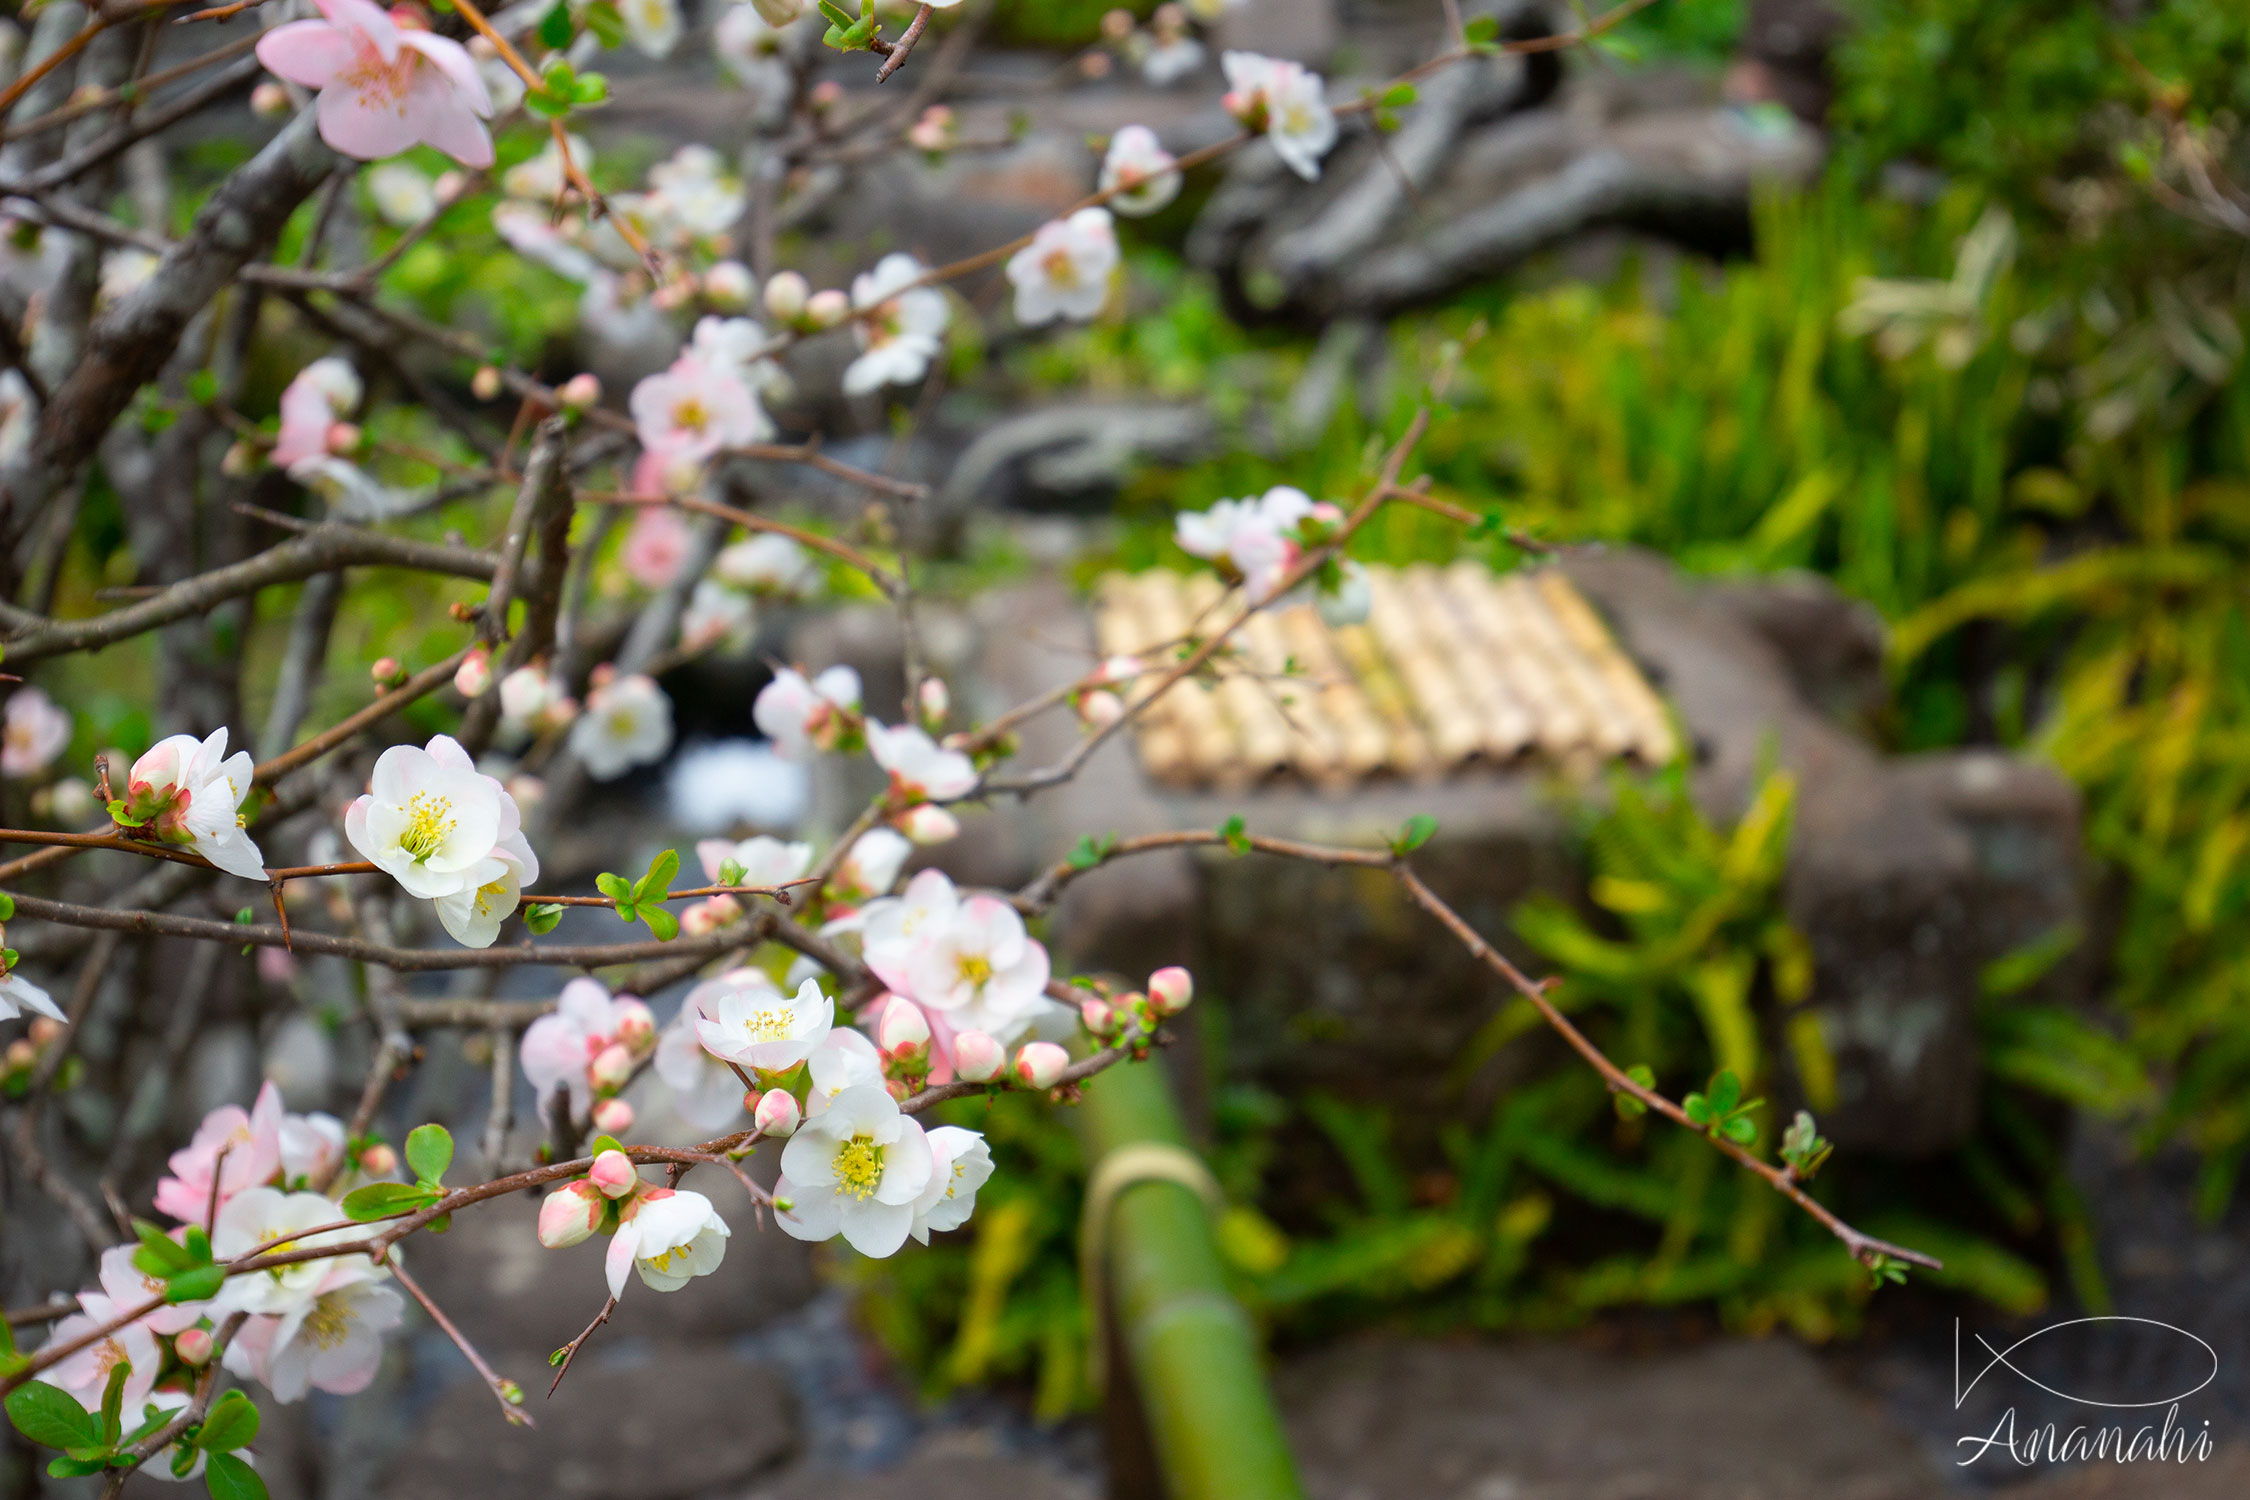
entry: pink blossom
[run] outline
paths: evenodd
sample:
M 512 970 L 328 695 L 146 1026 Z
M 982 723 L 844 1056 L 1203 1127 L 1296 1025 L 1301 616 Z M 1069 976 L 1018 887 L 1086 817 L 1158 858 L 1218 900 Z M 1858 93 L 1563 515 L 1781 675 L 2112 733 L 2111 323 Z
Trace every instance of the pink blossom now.
M 641 380 L 635 387 L 628 404 L 644 448 L 676 461 L 698 462 L 720 451 L 760 442 L 773 430 L 755 394 L 737 372 L 688 353 L 664 371 Z
M 339 357 L 331 356 L 313 362 L 298 373 L 285 388 L 280 401 L 280 429 L 272 456 L 273 462 L 285 470 L 329 456 L 331 431 L 361 401 L 362 385 L 352 367 Z
M 117 1365 L 128 1363 L 131 1368 L 124 1385 L 122 1410 L 134 1424 L 160 1372 L 161 1356 L 155 1337 L 145 1322 L 135 1322 L 104 1337 L 49 1368 L 40 1378 L 72 1394 L 89 1412 L 100 1412 L 111 1372 Z M 78 1299 L 82 1311 L 56 1323 L 50 1342 L 71 1342 L 127 1311 L 106 1294 L 82 1291 Z
M 1193 978 L 1185 968 L 1175 965 L 1161 968 L 1150 976 L 1148 983 L 1148 994 L 1152 1007 L 1161 1015 L 1175 1014 L 1185 1009 L 1193 998 Z
M 526 1031 L 520 1048 L 523 1070 L 542 1100 L 559 1087 L 569 1090 L 574 1110 L 582 1113 L 590 1104 L 592 1091 L 588 1073 L 593 1062 L 628 1031 L 637 1032 L 647 1009 L 630 996 L 614 999 L 597 980 L 581 977 L 563 986 L 555 1013 L 538 1018 Z
M 0 773 L 12 777 L 29 777 L 43 770 L 69 745 L 72 729 L 71 714 L 55 705 L 38 687 L 24 685 L 6 702 L 4 728 L 0 728 Z
M 256 49 L 259 60 L 280 77 L 318 91 L 318 128 L 324 141 L 346 156 L 368 161 L 396 155 L 426 143 L 472 168 L 492 165 L 495 151 L 484 123 L 494 107 L 472 59 L 460 44 L 433 34 L 403 8 L 388 14 L 367 0 L 314 0 L 325 19 L 290 22 L 264 34 Z
M 671 583 L 685 559 L 690 543 L 688 527 L 679 513 L 664 506 L 647 506 L 640 509 L 623 545 L 622 560 L 627 571 L 634 579 L 650 589 L 662 589 Z
M 188 1146 L 172 1154 L 169 1160 L 171 1175 L 160 1180 L 154 1198 L 156 1209 L 182 1222 L 207 1225 L 214 1174 L 219 1178 L 218 1204 L 222 1206 L 239 1192 L 268 1183 L 280 1169 L 283 1110 L 279 1090 L 269 1081 L 262 1087 L 250 1111 L 226 1104 L 208 1113 Z

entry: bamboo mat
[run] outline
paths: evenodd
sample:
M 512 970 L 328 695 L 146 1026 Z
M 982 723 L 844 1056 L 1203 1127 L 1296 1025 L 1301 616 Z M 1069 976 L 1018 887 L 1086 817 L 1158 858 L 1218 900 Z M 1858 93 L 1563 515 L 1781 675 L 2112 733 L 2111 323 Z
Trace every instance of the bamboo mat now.
M 1246 622 L 1215 679 L 1177 683 L 1135 720 L 1138 750 L 1147 773 L 1168 786 L 1236 789 L 1273 778 L 1292 778 L 1333 789 L 1384 776 L 1432 780 L 1474 763 L 1504 765 L 1535 757 L 1579 768 L 1628 756 L 1650 766 L 1670 761 L 1676 742 L 1662 702 L 1576 589 L 1554 568 L 1496 576 L 1475 563 L 1368 568 L 1373 605 L 1365 623 L 1333 630 L 1307 605 L 1261 612 Z M 1104 655 L 1138 655 L 1161 665 L 1183 639 L 1229 617 L 1236 602 L 1212 574 L 1159 571 L 1105 575 L 1096 590 L 1097 635 Z M 1146 673 L 1136 695 L 1154 685 Z

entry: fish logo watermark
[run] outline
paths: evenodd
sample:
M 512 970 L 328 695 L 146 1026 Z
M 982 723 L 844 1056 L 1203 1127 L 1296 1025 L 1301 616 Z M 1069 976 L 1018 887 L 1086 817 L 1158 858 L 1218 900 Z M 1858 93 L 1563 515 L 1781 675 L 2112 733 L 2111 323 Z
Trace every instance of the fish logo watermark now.
M 2022 1466 L 2099 1461 L 2126 1463 L 2207 1461 L 2213 1450 L 2208 1418 L 2197 1431 L 2182 1421 L 2180 1405 L 2212 1385 L 2220 1370 L 2217 1350 L 2198 1335 L 2156 1319 L 2103 1314 L 2048 1324 L 1999 1349 L 1980 1334 L 1973 1341 L 1986 1360 L 1963 1384 L 1962 1326 L 1956 1319 L 1954 1345 L 1954 1407 L 1957 1412 L 1985 1378 L 2001 1370 L 2048 1395 L 2078 1406 L 2118 1412 L 2165 1410 L 2162 1419 L 2133 1426 L 2130 1419 L 2076 1425 L 2064 1431 L 2060 1423 L 2026 1424 L 2020 1432 L 2016 1407 L 2008 1406 L 1987 1436 L 1968 1435 L 1955 1440 L 1968 1453 L 1956 1462 L 1963 1467 L 1979 1462 L 1997 1447 Z M 2177 1388 L 2154 1394 L 2131 1393 L 2135 1399 L 2113 1399 L 2122 1393 L 2089 1394 L 2060 1387 L 2053 1376 L 2042 1380 L 2019 1364 L 2019 1352 L 2043 1339 L 2056 1342 L 2120 1334 L 2179 1343 L 2185 1370 L 2165 1383 Z

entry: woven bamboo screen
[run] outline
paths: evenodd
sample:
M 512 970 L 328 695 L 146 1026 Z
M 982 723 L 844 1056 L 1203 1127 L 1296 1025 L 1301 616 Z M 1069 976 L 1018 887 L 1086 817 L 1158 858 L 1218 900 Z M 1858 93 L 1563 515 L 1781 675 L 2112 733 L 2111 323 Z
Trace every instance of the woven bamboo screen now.
M 1369 568 L 1373 605 L 1366 623 L 1332 630 L 1308 604 L 1252 615 L 1213 681 L 1191 680 L 1175 685 L 1136 719 L 1138 749 L 1146 772 L 1165 785 L 1234 789 L 1279 776 L 1336 788 L 1383 775 L 1430 780 L 1474 763 L 1506 765 L 1535 756 L 1578 767 L 1628 756 L 1654 766 L 1674 754 L 1674 733 L 1660 700 L 1566 577 L 1552 569 L 1496 576 L 1473 562 L 1445 567 Z M 1226 590 L 1210 573 L 1182 575 L 1160 570 L 1104 576 L 1097 589 L 1097 637 L 1106 655 L 1146 655 L 1160 664 L 1184 637 L 1217 623 Z

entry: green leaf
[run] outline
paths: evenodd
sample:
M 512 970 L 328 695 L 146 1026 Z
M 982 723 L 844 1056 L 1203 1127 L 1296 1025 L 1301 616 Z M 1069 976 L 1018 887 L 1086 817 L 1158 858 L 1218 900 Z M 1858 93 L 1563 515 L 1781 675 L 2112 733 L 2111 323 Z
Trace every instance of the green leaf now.
M 209 1263 L 213 1258 L 210 1236 L 202 1226 L 191 1224 L 185 1230 L 183 1247 L 192 1264 L 200 1265 Z
M 1498 34 L 1498 19 L 1490 15 L 1482 15 L 1468 19 L 1463 28 L 1464 41 L 1472 49 L 1480 49 L 1493 46 Z
M 1218 830 L 1230 852 L 1238 856 L 1249 853 L 1252 846 L 1246 834 L 1243 816 L 1236 815 L 1229 818 Z
M 588 72 L 580 76 L 573 91 L 573 99 L 580 105 L 597 105 L 607 100 L 609 85 L 606 76 L 597 72 Z
M 564 911 L 561 905 L 546 903 L 534 903 L 524 909 L 523 916 L 526 927 L 534 934 L 543 935 L 552 931 L 558 924 Z
M 165 1280 L 165 1295 L 168 1303 L 177 1304 L 206 1301 L 215 1296 L 223 1285 L 226 1278 L 226 1268 L 213 1264 L 176 1272 Z
M 1641 1099 L 1629 1093 L 1620 1091 L 1612 1094 L 1614 1109 L 1620 1119 L 1630 1120 L 1647 1114 L 1648 1107 Z M 1632 1065 L 1625 1070 L 1627 1078 L 1645 1089 L 1654 1090 L 1655 1076 L 1652 1068 L 1646 1063 Z
M 121 1360 L 111 1368 L 105 1387 L 100 1415 L 100 1422 L 104 1445 L 114 1448 L 122 1434 L 122 1407 L 124 1386 L 132 1371 L 130 1360 Z
M 208 1458 L 205 1476 L 206 1485 L 212 1500 L 268 1500 L 268 1490 L 263 1480 L 248 1463 L 231 1453 L 212 1453 Z
M 239 1389 L 224 1392 L 213 1404 L 197 1438 L 197 1444 L 209 1452 L 224 1452 L 246 1446 L 256 1440 L 261 1424 L 261 1414 L 255 1403 Z
M 36 1444 L 66 1450 L 100 1446 L 103 1437 L 97 1419 L 80 1405 L 76 1398 L 57 1386 L 34 1380 L 21 1386 L 7 1396 L 4 1404 L 10 1421 L 22 1435 Z
M 660 900 L 669 892 L 671 882 L 679 867 L 680 862 L 676 850 L 664 849 L 653 859 L 647 872 L 633 888 L 632 895 L 637 905 Z
M 537 31 L 538 40 L 551 50 L 559 50 L 568 46 L 573 36 L 573 26 L 567 4 L 558 4 L 541 19 Z
M 435 1185 L 440 1182 L 454 1155 L 454 1142 L 449 1132 L 441 1125 L 430 1123 L 415 1128 L 406 1138 L 404 1154 L 408 1164 L 423 1184 Z
M 623 1144 L 615 1137 L 604 1133 L 595 1137 L 587 1146 L 588 1155 L 597 1155 L 606 1150 L 623 1150 Z
M 838 29 L 847 28 L 855 23 L 855 18 L 831 0 L 819 0 L 818 10 Z
M 626 33 L 618 7 L 607 0 L 598 0 L 586 8 L 583 19 L 586 26 L 607 49 L 615 49 L 626 40 Z
M 110 1466 L 106 1457 L 96 1458 L 76 1458 L 66 1456 L 55 1458 L 48 1463 L 47 1472 L 50 1476 L 59 1478 L 80 1477 L 102 1472 Z
M 172 1239 L 157 1225 L 145 1219 L 135 1219 L 132 1226 L 142 1248 L 134 1256 L 136 1265 L 149 1274 L 161 1277 L 176 1269 L 181 1269 L 198 1263 L 198 1258 L 186 1246 Z
M 1383 94 L 1381 101 L 1383 105 L 1394 108 L 1409 106 L 1418 100 L 1418 91 L 1412 83 L 1397 83 Z
M 630 923 L 636 919 L 636 904 L 634 886 L 623 877 L 609 872 L 603 872 L 596 876 L 595 883 L 601 894 L 612 901 L 621 920 Z
M 1737 1108 L 1741 1097 L 1741 1084 L 1739 1079 L 1731 1070 L 1721 1069 L 1714 1076 L 1709 1086 L 1709 1095 L 1712 1111 L 1721 1116 L 1729 1115 Z
M 526 108 L 548 119 L 558 119 L 567 115 L 572 107 L 569 101 L 557 97 L 543 90 L 526 92 L 523 102 Z
M 0 891 L 0 921 L 12 920 L 15 915 L 15 905 L 12 896 Z
M 342 1200 L 341 1206 L 346 1216 L 356 1222 L 365 1222 L 415 1211 L 438 1201 L 442 1193 L 424 1186 L 390 1182 L 375 1182 L 355 1189 Z
M 717 883 L 728 886 L 737 886 L 744 883 L 747 873 L 743 865 L 737 860 L 729 858 L 722 862 L 717 875 Z
M 1080 871 L 1089 870 L 1101 864 L 1116 846 L 1117 836 L 1113 833 L 1105 833 L 1098 839 L 1091 835 L 1082 835 L 1066 857 L 1065 863 L 1069 868 Z
M 1409 819 L 1393 842 L 1393 853 L 1400 856 L 1410 853 L 1426 844 L 1438 829 L 1438 822 L 1432 815 L 1418 814 Z
M 652 903 L 640 908 L 639 915 L 659 941 L 670 942 L 677 936 L 679 929 L 679 920 L 671 911 L 660 905 Z
M 1757 1140 L 1758 1131 L 1755 1122 L 1745 1115 L 1736 1115 L 1728 1120 L 1723 1128 L 1722 1133 L 1736 1144 L 1746 1146 L 1753 1144 Z
M 218 393 L 218 381 L 213 371 L 206 368 L 193 371 L 184 382 L 185 394 L 198 405 L 208 406 L 215 401 Z

